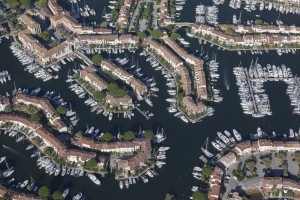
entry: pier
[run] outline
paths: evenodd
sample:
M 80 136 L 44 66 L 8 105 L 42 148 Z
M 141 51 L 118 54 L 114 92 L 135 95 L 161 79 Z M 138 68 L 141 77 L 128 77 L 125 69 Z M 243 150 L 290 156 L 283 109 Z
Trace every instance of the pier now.
M 85 55 L 79 51 L 78 50 L 74 50 L 74 53 L 80 58 L 88 65 L 92 66 L 94 63 Z
M 253 103 L 253 105 L 255 113 L 257 113 L 258 110 L 257 109 L 256 100 L 255 102 L 254 95 L 252 85 L 249 77 L 248 70 L 246 69 L 244 69 L 246 77 L 249 87 Z
M 135 108 L 148 120 L 151 118 L 147 115 L 146 114 L 145 112 L 140 109 L 140 108 L 136 106 Z

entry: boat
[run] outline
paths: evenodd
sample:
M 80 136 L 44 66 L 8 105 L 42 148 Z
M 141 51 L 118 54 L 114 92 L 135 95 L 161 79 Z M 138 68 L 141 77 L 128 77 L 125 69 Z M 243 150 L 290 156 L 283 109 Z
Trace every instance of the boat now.
M 227 145 L 230 143 L 229 139 L 220 132 L 217 132 L 218 137 Z
M 229 131 L 225 130 L 224 132 L 226 136 L 230 141 L 230 142 L 234 143 L 235 141 L 235 140 L 231 135 Z
M 240 133 L 235 129 L 233 129 L 233 134 L 238 142 L 242 141 L 242 138 Z
M 69 192 L 69 188 L 66 188 L 63 193 L 62 196 L 63 198 L 67 198 L 65 197 L 67 196 Z
M 73 196 L 72 200 L 80 200 L 82 196 L 82 193 L 78 193 L 77 195 Z
M 207 150 L 208 146 L 208 142 L 209 138 L 208 136 L 205 142 L 202 146 L 201 149 L 206 156 L 209 157 L 213 157 L 213 154 L 211 153 Z
M 222 147 L 217 143 L 213 141 L 211 143 L 215 149 L 216 148 L 218 151 L 222 151 Z
M 29 150 L 33 148 L 35 146 L 31 144 L 32 145 L 27 146 L 26 150 Z
M 0 158 L 0 163 L 2 163 L 6 158 L 6 156 L 4 156 Z
M 101 183 L 99 179 L 93 174 L 88 174 L 88 177 L 97 185 L 101 185 Z
M 27 185 L 29 181 L 27 180 L 25 180 L 20 186 L 21 190 L 22 189 Z
M 121 190 L 122 190 L 124 186 L 123 181 L 119 181 L 119 186 Z

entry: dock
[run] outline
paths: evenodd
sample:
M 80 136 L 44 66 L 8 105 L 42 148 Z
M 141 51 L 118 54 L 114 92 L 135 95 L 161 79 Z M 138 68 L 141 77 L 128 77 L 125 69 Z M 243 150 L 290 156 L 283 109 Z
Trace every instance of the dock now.
M 248 85 L 249 85 L 250 92 L 252 97 L 253 105 L 255 113 L 257 113 L 258 110 L 257 109 L 256 100 L 255 102 L 254 95 L 252 86 L 248 72 L 248 70 L 246 69 L 244 69 Z
M 151 118 L 147 115 L 146 114 L 145 112 L 140 109 L 140 108 L 136 106 L 135 108 L 148 120 Z
M 74 53 L 81 59 L 89 66 L 93 66 L 94 63 L 85 55 L 77 50 L 74 50 Z

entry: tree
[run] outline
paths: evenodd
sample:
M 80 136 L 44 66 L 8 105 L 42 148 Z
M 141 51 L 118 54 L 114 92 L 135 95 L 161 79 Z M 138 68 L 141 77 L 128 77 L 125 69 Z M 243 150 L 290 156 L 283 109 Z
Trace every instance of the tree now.
M 165 199 L 166 200 L 174 200 L 175 199 L 174 195 L 167 193 Z
M 103 28 L 107 28 L 107 24 L 108 25 L 106 21 L 102 21 L 104 22 L 101 22 L 100 27 Z
M 100 102 L 105 98 L 105 94 L 101 91 L 97 91 L 94 95 L 94 98 L 99 102 Z
M 184 94 L 182 93 L 179 93 L 175 94 L 174 98 L 177 100 L 182 100 L 184 98 Z
M 126 95 L 126 91 L 120 88 L 119 87 L 116 83 L 110 83 L 107 88 L 110 94 L 115 97 L 124 97 Z
M 56 110 L 58 113 L 63 115 L 66 114 L 67 111 L 65 107 L 60 105 L 60 106 L 57 107 Z
M 75 135 L 76 138 L 80 138 L 82 135 L 82 134 L 79 130 Z
M 20 0 L 20 2 L 23 6 L 27 7 L 30 3 L 30 0 Z
M 59 40 L 56 39 L 52 41 L 50 45 L 51 48 L 53 48 L 57 46 L 61 43 Z
M 86 160 L 84 167 L 87 169 L 91 169 L 89 170 L 93 169 L 97 167 L 97 163 L 96 160 L 92 159 L 87 161 Z
M 50 39 L 50 33 L 48 31 L 44 31 L 41 33 L 37 35 L 45 41 L 49 41 Z
M 261 25 L 263 23 L 261 19 L 256 19 L 255 22 L 256 25 Z
M 38 191 L 38 196 L 41 198 L 45 198 L 49 197 L 50 193 L 50 191 L 48 187 L 44 186 L 42 186 Z
M 40 121 L 41 119 L 41 112 L 39 111 L 37 112 L 32 114 L 31 116 L 31 120 L 36 121 Z
M 150 32 L 152 33 L 150 33 L 153 38 L 155 39 L 159 39 L 163 34 L 161 30 L 157 29 L 154 30 Z
M 193 193 L 192 198 L 194 200 L 207 200 L 208 199 L 207 195 L 202 192 L 198 191 L 197 191 Z
M 154 135 L 153 131 L 149 130 L 146 130 L 144 134 L 145 137 L 152 140 L 154 136 Z
M 107 132 L 103 134 L 102 139 L 107 142 L 111 141 L 113 139 L 113 135 L 110 133 Z
M 47 7 L 47 0 L 39 0 L 39 2 L 38 2 L 40 7 L 44 8 Z
M 94 55 L 92 58 L 92 62 L 95 64 L 100 64 L 103 59 L 103 57 L 101 55 L 97 54 L 98 55 Z
M 179 33 L 178 33 L 173 33 L 172 32 L 171 37 L 173 40 L 177 40 L 182 37 L 181 36 Z
M 144 41 L 144 40 L 146 37 L 146 33 L 144 32 L 138 32 L 138 36 L 140 40 L 140 41 Z
M 211 167 L 207 165 L 204 167 L 203 166 L 202 173 L 203 175 L 209 177 L 213 172 L 213 171 L 212 167 Z
M 18 0 L 9 0 L 7 1 L 9 5 L 11 8 L 15 8 L 19 5 Z
M 132 131 L 128 131 L 124 133 L 123 138 L 125 140 L 130 141 L 128 140 L 133 140 L 135 137 L 135 133 L 132 132 Z
M 52 195 L 52 199 L 55 200 L 63 200 L 64 198 L 62 196 L 62 192 L 58 191 L 55 191 Z

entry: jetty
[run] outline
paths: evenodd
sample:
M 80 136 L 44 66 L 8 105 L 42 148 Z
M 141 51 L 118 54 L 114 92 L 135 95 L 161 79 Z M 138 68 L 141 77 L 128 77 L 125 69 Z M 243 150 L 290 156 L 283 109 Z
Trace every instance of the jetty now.
M 135 108 L 148 120 L 151 118 L 147 115 L 146 114 L 145 112 L 140 109 L 140 108 L 136 106 Z

